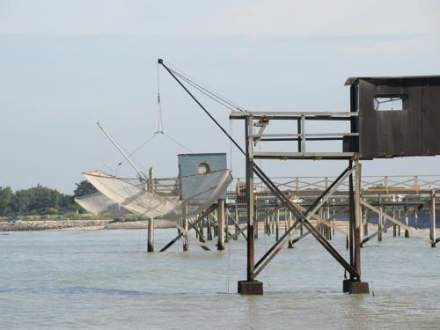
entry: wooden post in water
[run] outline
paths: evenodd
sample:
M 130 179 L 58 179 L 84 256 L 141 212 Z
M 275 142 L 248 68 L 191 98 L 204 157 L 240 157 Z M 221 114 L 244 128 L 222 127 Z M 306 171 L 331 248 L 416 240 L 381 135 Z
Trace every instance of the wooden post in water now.
M 408 226 L 409 222 L 409 217 L 408 210 L 406 210 L 405 215 L 405 225 Z M 410 236 L 409 231 L 406 227 L 404 234 L 404 237 L 407 238 L 411 237 Z
M 380 211 L 378 215 L 378 233 L 377 238 L 378 236 L 378 241 L 380 242 L 382 241 L 383 223 L 383 210 L 381 206 L 379 209 Z
M 354 191 L 354 216 L 355 214 L 354 223 L 354 236 L 354 266 L 360 278 L 361 274 L 361 224 L 362 218 L 361 195 L 361 164 L 358 158 L 356 158 L 355 163 Z M 367 293 L 366 291 L 361 293 Z
M 431 216 L 430 233 L 431 247 L 435 247 L 436 245 L 436 198 L 436 191 L 434 190 L 432 190 L 431 195 Z
M 154 218 L 150 218 L 148 221 L 148 235 L 147 252 L 150 252 L 148 253 L 154 252 Z
M 275 240 L 278 241 L 279 237 L 279 232 L 280 216 L 280 209 L 278 209 L 277 212 L 276 217 L 276 221 L 275 236 Z
M 254 238 L 257 239 L 258 239 L 258 233 L 259 235 L 258 228 L 259 230 L 258 223 L 258 216 L 256 200 L 255 198 L 254 205 L 254 216 L 255 220 L 254 229 Z
M 288 241 L 288 248 L 293 248 L 292 238 L 292 234 L 293 230 L 291 232 L 290 230 Z M 292 224 L 292 212 L 289 211 L 288 214 L 288 227 L 290 228 Z
M 368 209 L 366 208 L 364 208 L 363 215 L 364 232 L 364 237 L 367 237 L 368 235 Z
M 202 220 L 201 222 L 200 220 L 199 227 L 199 233 L 200 231 L 199 237 L 199 241 L 201 242 L 205 242 L 204 227 L 204 220 Z
M 415 228 L 418 228 L 418 211 L 419 213 L 417 206 L 414 211 L 414 218 L 415 224 Z
M 254 137 L 253 133 L 254 123 L 252 117 L 246 117 L 246 133 L 245 137 L 246 149 L 246 192 L 247 214 L 247 261 L 246 274 L 247 272 L 246 280 L 238 282 L 238 293 L 243 294 L 256 294 L 263 295 L 263 283 L 255 280 L 255 270 L 254 266 L 255 262 L 254 239 L 255 231 L 254 227 L 255 223 L 255 205 L 254 182 L 254 155 L 253 151 L 254 143 Z
M 388 220 L 384 217 L 382 217 L 382 231 L 383 233 L 387 233 L 388 229 L 387 222 Z M 388 211 L 386 206 L 384 206 L 382 210 L 384 214 L 385 213 Z
M 337 207 L 333 206 L 332 211 L 332 223 L 335 225 L 336 212 L 336 208 Z M 336 232 L 335 227 L 336 226 L 333 226 L 332 231 L 333 236 L 335 236 Z
M 397 225 L 395 224 L 393 224 L 393 237 L 396 237 L 397 233 Z M 395 206 L 393 206 L 392 211 L 392 215 L 394 219 L 396 219 L 396 215 Z
M 239 206 L 235 205 L 235 210 L 234 208 L 235 214 L 235 220 L 237 225 L 235 226 L 234 239 L 235 240 L 237 240 L 239 236 L 240 229 L 239 226 L 240 223 L 239 218 L 239 214 L 238 207 Z
M 224 242 L 227 243 L 229 242 L 229 219 L 227 210 L 227 206 L 225 203 L 224 210 L 225 210 L 224 213 L 225 224 L 224 227 Z
M 327 202 L 326 213 L 326 219 L 329 225 L 330 225 L 331 221 L 330 212 L 330 206 Z M 332 228 L 329 226 L 327 226 L 328 238 L 330 240 L 332 240 L 333 236 L 332 233 Z
M 150 253 L 154 252 L 154 220 L 155 219 L 151 218 L 148 221 L 148 227 L 147 248 L 147 252 Z M 153 172 L 153 168 L 151 166 L 149 169 L 149 175 L 147 184 L 147 188 L 149 192 L 154 192 Z
M 276 216 L 274 212 L 272 215 L 271 222 L 271 233 L 274 233 L 275 231 Z
M 225 234 L 225 203 L 224 199 L 219 199 L 218 202 L 218 207 L 217 209 L 218 213 L 217 217 L 218 221 L 218 238 L 217 249 L 220 250 L 224 250 L 225 246 L 224 244 L 225 242 L 224 238 Z
M 207 240 L 210 241 L 213 239 L 212 231 L 212 227 L 210 219 L 210 217 L 211 216 L 207 215 L 206 219 L 207 227 L 206 225 L 207 229 Z
M 188 251 L 189 246 L 188 233 L 188 222 L 186 214 L 186 206 L 184 202 L 182 205 L 182 223 L 184 231 L 184 233 L 182 237 L 183 251 Z

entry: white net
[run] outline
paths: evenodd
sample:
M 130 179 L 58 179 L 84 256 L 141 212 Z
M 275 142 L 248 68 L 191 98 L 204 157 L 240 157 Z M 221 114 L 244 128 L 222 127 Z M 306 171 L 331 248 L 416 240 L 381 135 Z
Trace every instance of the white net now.
M 100 171 L 83 172 L 83 176 L 99 191 L 111 200 L 137 215 L 141 215 L 150 218 L 155 218 L 160 217 L 175 208 L 179 201 L 178 196 L 170 194 L 170 195 L 149 192 L 145 184 L 140 182 L 138 179 L 116 177 Z
M 184 184 L 187 188 L 183 193 L 178 188 L 177 179 L 154 179 L 153 182 L 154 187 L 153 191 L 149 191 L 146 183 L 142 182 L 138 179 L 116 177 L 100 171 L 83 172 L 84 177 L 100 192 L 110 200 L 126 209 L 134 214 L 148 218 L 161 218 L 174 219 L 181 216 L 185 204 L 185 212 L 187 216 L 201 212 L 212 204 L 223 194 L 232 180 L 232 176 L 230 170 L 222 170 L 209 173 L 205 175 L 196 175 L 181 178 L 180 185 Z
M 100 192 L 96 192 L 94 193 L 74 198 L 76 203 L 77 203 L 86 210 L 91 213 L 98 215 L 106 214 L 114 216 L 120 214 L 120 208 L 115 202 L 108 198 Z

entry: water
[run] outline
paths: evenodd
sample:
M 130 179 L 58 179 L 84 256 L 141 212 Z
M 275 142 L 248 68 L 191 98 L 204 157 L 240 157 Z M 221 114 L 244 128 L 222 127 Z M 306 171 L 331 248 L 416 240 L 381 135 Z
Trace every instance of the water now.
M 101 231 L 16 232 L 0 236 L 0 329 L 242 329 L 285 329 L 289 328 L 350 329 L 391 329 L 440 328 L 440 248 L 431 248 L 427 242 L 416 238 L 391 238 L 388 232 L 380 246 L 375 240 L 362 250 L 364 279 L 368 281 L 374 295 L 348 295 L 341 292 L 343 269 L 310 237 L 300 242 L 294 249 L 281 252 L 258 278 L 264 282 L 265 295 L 257 297 L 236 295 L 236 282 L 245 278 L 245 244 L 243 240 L 230 242 L 225 252 L 207 252 L 192 244 L 188 253 L 182 253 L 180 241 L 166 253 L 146 254 L 145 230 L 105 230 Z M 157 230 L 156 235 L 156 247 L 162 246 L 175 234 L 175 230 Z M 257 245 L 258 256 L 272 243 L 273 238 L 264 238 L 261 233 Z M 345 255 L 345 237 L 337 236 L 333 244 Z

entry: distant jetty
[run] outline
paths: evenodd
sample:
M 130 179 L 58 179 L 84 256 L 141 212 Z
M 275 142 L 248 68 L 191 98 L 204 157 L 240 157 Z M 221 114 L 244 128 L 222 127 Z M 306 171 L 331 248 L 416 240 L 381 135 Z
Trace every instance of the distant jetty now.
M 27 221 L 20 220 L 13 222 L 9 222 L 0 223 L 0 231 L 30 231 L 53 230 L 66 230 L 70 229 L 75 230 L 89 230 L 112 229 L 144 229 L 148 228 L 148 221 L 144 220 L 134 221 L 118 221 L 107 219 L 100 220 L 25 220 Z M 157 228 L 175 228 L 175 223 L 171 221 L 157 219 Z

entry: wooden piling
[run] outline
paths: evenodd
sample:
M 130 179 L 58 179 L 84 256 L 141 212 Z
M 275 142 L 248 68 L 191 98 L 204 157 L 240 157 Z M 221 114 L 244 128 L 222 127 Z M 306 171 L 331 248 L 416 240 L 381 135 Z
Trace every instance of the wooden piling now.
M 147 246 L 147 252 L 151 253 L 154 252 L 154 219 L 150 218 L 148 222 Z M 153 168 L 151 166 L 149 169 L 149 174 L 147 184 L 147 188 L 149 192 L 154 192 L 154 191 Z
M 234 210 L 235 220 L 237 225 L 235 227 L 234 236 L 234 240 L 237 240 L 239 236 L 240 232 L 239 223 L 240 225 L 239 218 L 239 214 L 238 207 L 236 204 Z
M 432 190 L 431 195 L 431 214 L 430 233 L 431 247 L 435 247 L 436 245 L 437 238 L 436 237 L 436 191 L 434 190 Z
M 326 211 L 326 220 L 330 226 L 331 221 L 330 212 L 330 206 L 331 205 L 327 204 Z M 329 226 L 326 227 L 327 231 L 327 238 L 328 240 L 332 240 L 332 228 Z
M 383 223 L 383 210 L 381 206 L 379 209 L 380 211 L 378 215 L 378 227 L 377 231 L 378 233 L 377 238 L 378 236 L 378 241 L 380 242 L 382 241 Z
M 354 266 L 356 270 L 359 275 L 359 281 L 361 276 L 361 222 L 362 217 L 361 196 L 361 165 L 358 158 L 355 162 L 354 192 L 354 216 L 355 214 L 354 223 L 354 231 L 353 235 L 354 243 Z
M 219 199 L 218 202 L 217 212 L 218 226 L 218 238 L 217 249 L 220 250 L 224 250 L 225 246 L 224 244 L 225 242 L 224 238 L 225 236 L 225 203 L 224 199 Z
M 405 225 L 408 226 L 409 224 L 409 219 L 408 210 L 405 215 Z M 410 236 L 408 228 L 405 228 L 404 236 L 405 238 L 409 238 Z
M 254 238 L 257 239 L 258 239 L 259 233 L 258 228 L 259 230 L 258 221 L 258 216 L 256 204 L 256 201 L 254 201 L 254 221 L 255 219 L 254 228 Z
M 395 224 L 393 224 L 393 237 L 396 237 L 397 235 L 397 225 Z M 396 211 L 394 206 L 393 205 L 392 212 L 392 216 L 395 220 L 396 218 Z
M 293 244 L 292 239 L 293 230 L 289 232 L 288 247 L 289 248 L 293 248 Z M 290 228 L 292 225 L 292 212 L 289 211 L 288 214 L 288 227 Z
M 278 241 L 279 239 L 279 232 L 280 216 L 280 211 L 278 208 L 276 216 L 276 221 L 275 236 L 275 240 Z
M 364 228 L 363 233 L 364 231 L 364 237 L 367 237 L 368 235 L 368 209 L 366 208 L 364 208 L 363 215 L 363 222 Z
M 154 219 L 152 218 L 151 217 L 148 221 L 148 233 L 147 252 L 150 252 L 148 253 L 154 252 Z
M 225 203 L 225 212 L 224 217 L 225 221 L 224 230 L 224 242 L 227 243 L 229 242 L 229 219 L 227 211 L 227 206 Z
M 188 220 L 186 214 L 186 206 L 184 203 L 182 206 L 182 223 L 184 231 L 182 238 L 182 245 L 183 251 L 188 251 L 189 247 L 188 232 L 189 227 L 188 224 Z
M 207 240 L 210 241 L 213 239 L 212 231 L 212 227 L 210 219 L 209 215 L 208 217 L 207 215 L 206 220 L 207 226 L 206 224 L 207 230 Z

